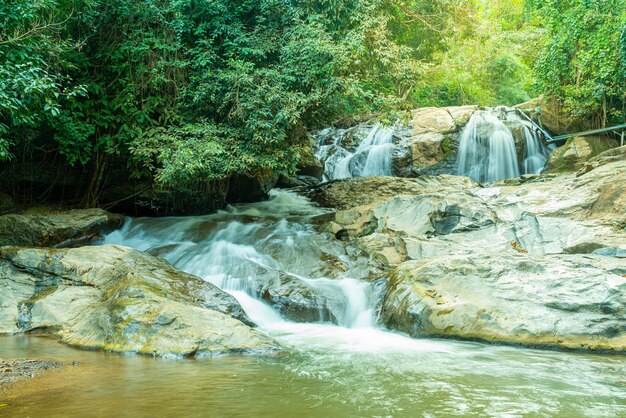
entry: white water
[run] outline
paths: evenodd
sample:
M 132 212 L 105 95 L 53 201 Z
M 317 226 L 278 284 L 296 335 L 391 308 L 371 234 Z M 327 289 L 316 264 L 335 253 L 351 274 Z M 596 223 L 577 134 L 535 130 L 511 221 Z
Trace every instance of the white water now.
M 359 143 L 353 153 L 344 145 L 344 138 L 341 134 L 328 143 L 328 137 L 324 137 L 317 145 L 318 149 L 316 156 L 325 167 L 325 179 L 330 180 L 363 176 L 393 176 L 392 160 L 393 146 L 393 129 L 377 123 L 369 129 L 367 137 Z
M 518 177 L 522 174 L 539 174 L 546 163 L 548 152 L 546 147 L 538 136 L 533 132 L 532 127 L 528 122 L 522 120 L 509 109 L 505 108 L 482 110 L 475 112 L 462 132 L 459 143 L 459 150 L 457 160 L 457 173 L 471 178 L 480 182 L 489 182 Z M 514 135 L 503 121 L 517 125 L 523 131 L 524 139 L 524 155 L 520 170 Z
M 370 284 L 357 278 L 365 274 L 364 261 L 348 256 L 342 244 L 332 237 L 326 237 L 314 232 L 308 221 L 313 217 L 325 213 L 303 198 L 284 191 L 272 191 L 272 201 L 248 205 L 207 216 L 198 217 L 146 219 L 130 219 L 123 228 L 106 236 L 103 243 L 129 246 L 161 256 L 183 270 L 201 277 L 233 295 L 239 302 L 250 319 L 266 332 L 284 344 L 299 347 L 330 347 L 360 352 L 434 350 L 448 350 L 442 344 L 409 338 L 380 329 L 376 324 L 375 312 L 376 292 Z M 329 295 L 343 303 L 329 309 L 337 320 L 337 325 L 321 321 L 314 323 L 293 322 L 284 318 L 260 297 L 260 289 L 266 286 L 279 286 L 282 273 L 301 281 L 320 295 Z M 323 255 L 331 255 L 347 265 L 347 271 L 336 278 L 325 277 L 321 272 L 326 265 L 321 259 Z M 320 318 L 326 317 L 320 311 Z

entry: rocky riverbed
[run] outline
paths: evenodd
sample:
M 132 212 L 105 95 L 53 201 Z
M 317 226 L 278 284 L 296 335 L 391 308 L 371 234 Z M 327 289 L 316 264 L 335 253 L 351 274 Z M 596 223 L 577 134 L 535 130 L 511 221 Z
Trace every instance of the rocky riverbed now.
M 39 376 L 49 370 L 63 367 L 63 363 L 55 361 L 39 360 L 15 360 L 1 359 L 0 357 L 0 389 L 5 389 L 10 385 L 18 381 L 33 378 Z
M 417 336 L 447 337 L 534 346 L 626 352 L 626 189 L 622 180 L 626 174 L 626 147 L 609 151 L 591 160 L 579 171 L 554 178 L 538 176 L 524 182 L 505 182 L 489 188 L 456 176 L 427 176 L 411 180 L 388 177 L 358 178 L 339 181 L 315 188 L 309 194 L 314 200 L 337 209 L 335 216 L 321 227 L 369 253 L 372 261 L 383 266 L 389 279 L 380 319 L 386 326 Z

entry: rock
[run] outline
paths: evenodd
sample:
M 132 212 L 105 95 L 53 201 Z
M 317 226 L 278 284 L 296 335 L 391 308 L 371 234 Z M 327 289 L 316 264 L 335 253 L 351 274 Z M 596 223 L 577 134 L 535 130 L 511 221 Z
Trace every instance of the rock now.
M 486 254 L 481 257 L 447 255 L 404 263 L 394 271 L 383 307 L 382 318 L 389 327 L 418 336 L 448 337 L 506 343 L 576 349 L 600 350 L 626 352 L 626 279 L 608 271 L 590 265 L 585 256 L 535 257 L 524 254 Z
M 417 135 L 425 133 L 434 132 L 445 134 L 454 132 L 457 128 L 455 121 L 451 114 L 444 108 L 421 108 L 413 110 L 411 124 L 413 131 L 413 135 Z
M 400 123 L 388 128 L 391 132 L 392 152 L 392 172 L 394 176 L 405 177 L 412 177 L 423 174 L 454 174 L 458 135 L 478 107 L 474 106 L 461 106 L 463 107 L 421 108 L 411 111 L 409 123 Z M 323 163 L 327 178 L 333 178 L 333 173 L 339 176 L 335 170 L 341 160 L 355 152 L 359 144 L 372 134 L 372 129 L 379 129 L 380 125 L 371 120 L 348 128 L 328 128 L 313 133 L 317 156 Z M 349 163 L 350 174 L 358 175 L 367 157 L 367 152 L 363 151 L 355 156 Z
M 75 244 L 85 244 L 97 239 L 104 233 L 109 232 L 121 226 L 124 218 L 120 215 L 110 213 L 100 209 L 88 209 L 84 210 L 74 210 L 44 215 L 28 214 L 13 214 L 0 216 L 0 247 L 9 245 L 20 246 L 69 246 Z
M 542 346 L 613 351 L 625 351 L 625 296 L 623 252 L 626 247 L 626 182 L 626 161 L 608 159 L 583 175 L 537 176 L 484 189 L 467 178 L 448 176 L 426 176 L 415 179 L 366 178 L 332 182 L 313 191 L 315 201 L 340 209 L 332 217 L 326 216 L 319 227 L 369 255 L 372 265 L 379 265 L 391 280 L 383 318 L 390 327 L 418 335 L 429 335 Z
M 318 160 L 310 147 L 304 147 L 297 168 L 298 172 L 296 173 L 300 176 L 313 177 L 321 181 L 324 171 L 324 167 L 320 161 Z M 313 139 L 311 138 L 310 142 L 312 143 Z
M 106 245 L 71 249 L 31 249 L 8 247 L 0 248 L 0 333 L 11 334 L 37 330 L 50 332 L 66 343 L 80 347 L 118 352 L 132 352 L 160 356 L 184 356 L 230 352 L 251 352 L 273 350 L 278 346 L 273 340 L 243 322 L 249 322 L 236 300 L 231 296 L 199 278 L 180 271 L 162 260 L 126 247 Z
M 614 140 L 603 137 L 591 136 L 585 137 L 577 137 L 568 139 L 564 145 L 551 152 L 543 172 L 547 173 L 552 172 L 567 172 L 576 171 L 582 168 L 588 161 L 602 153 L 613 148 L 617 147 L 618 143 Z
M 239 175 L 234 175 L 230 180 L 226 201 L 230 203 L 247 203 L 266 200 L 269 198 L 269 192 L 276 184 L 278 180 L 278 176 L 270 172 L 264 173 L 256 173 L 255 176 Z
M 337 295 L 336 289 L 327 285 L 333 280 L 319 279 L 311 279 L 305 280 L 285 274 L 280 274 L 279 283 L 264 283 L 258 294 L 287 319 L 297 322 L 326 322 L 339 323 L 345 309 L 345 301 Z
M 597 255 L 626 259 L 626 248 L 610 247 L 606 248 L 602 248 L 596 249 L 592 252 L 592 254 Z
M 626 160 L 626 145 L 619 147 L 610 149 L 603 152 L 592 158 L 584 164 L 582 168 L 577 172 L 577 176 L 581 176 L 601 166 L 609 163 L 622 161 Z
M 474 106 L 465 106 L 461 107 L 433 108 L 421 108 L 412 111 L 412 119 L 409 124 L 410 134 L 401 135 L 403 147 L 410 149 L 410 159 L 400 153 L 396 155 L 396 172 L 404 176 L 411 172 L 426 173 L 433 169 L 438 174 L 444 173 L 452 174 L 458 139 L 460 132 L 472 115 L 478 108 Z M 448 161 L 443 171 L 433 168 L 445 161 Z
M 63 367 L 62 363 L 55 361 L 23 359 L 14 360 L 2 359 L 0 357 L 0 389 L 3 389 L 7 386 L 14 383 L 19 380 L 28 379 L 32 378 L 48 370 Z
M 335 181 L 322 184 L 304 191 L 309 198 L 323 206 L 339 209 L 351 208 L 383 201 L 397 195 L 413 195 L 438 191 L 453 191 L 477 187 L 477 184 L 468 178 L 464 177 L 442 175 L 440 176 L 421 176 L 415 179 L 411 179 L 391 177 L 361 177 Z

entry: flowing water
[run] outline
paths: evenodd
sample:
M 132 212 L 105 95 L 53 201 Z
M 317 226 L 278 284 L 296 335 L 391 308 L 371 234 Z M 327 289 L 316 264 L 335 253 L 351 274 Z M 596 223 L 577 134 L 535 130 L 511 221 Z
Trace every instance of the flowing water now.
M 503 108 L 496 109 L 480 110 L 474 113 L 463 130 L 459 142 L 459 149 L 457 159 L 457 173 L 471 178 L 480 182 L 490 182 L 517 177 L 521 174 L 539 174 L 545 165 L 549 151 L 534 130 L 532 125 L 518 117 L 511 109 Z M 505 121 L 510 125 L 516 125 L 523 136 L 523 158 L 520 166 L 513 133 Z
M 376 286 L 357 280 L 367 274 L 365 259 L 330 236 L 314 232 L 315 218 L 324 213 L 302 198 L 286 192 L 274 192 L 271 201 L 241 206 L 210 216 L 180 218 L 132 219 L 122 229 L 107 236 L 105 242 L 127 245 L 164 257 L 184 270 L 200 276 L 233 294 L 259 328 L 287 347 L 287 352 L 269 356 L 223 356 L 193 359 L 159 359 L 75 350 L 46 337 L 21 336 L 0 338 L 0 356 L 11 358 L 25 357 L 81 361 L 81 365 L 62 373 L 63 380 L 51 373 L 0 399 L 0 416 L 119 416 L 138 417 L 173 416 L 250 417 L 417 417 L 484 416 L 504 417 L 541 416 L 576 417 L 626 417 L 626 361 L 625 357 L 553 352 L 435 339 L 413 339 L 378 327 L 375 307 L 379 297 Z M 287 320 L 258 298 L 259 289 L 278 280 L 284 273 L 340 301 L 332 308 L 338 324 L 319 321 L 300 323 Z M 343 273 L 335 274 L 326 267 L 328 258 L 344 264 Z
M 351 147 L 345 143 L 346 135 L 342 134 L 336 136 L 320 135 L 321 139 L 316 156 L 324 166 L 324 175 L 326 180 L 330 180 L 364 176 L 389 176 L 393 174 L 392 162 L 393 144 L 393 128 L 383 126 L 382 124 L 377 123 L 367 129 L 367 135 L 358 145 L 355 150 L 351 152 Z

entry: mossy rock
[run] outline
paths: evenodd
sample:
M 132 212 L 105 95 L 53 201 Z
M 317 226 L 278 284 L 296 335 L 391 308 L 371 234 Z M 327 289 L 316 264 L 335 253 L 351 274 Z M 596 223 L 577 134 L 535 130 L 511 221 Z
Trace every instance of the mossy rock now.
M 565 145 L 556 149 L 550 154 L 543 173 L 556 173 L 577 171 L 586 164 L 589 160 L 606 151 L 618 146 L 617 141 L 605 137 L 593 136 L 577 137 L 568 139 Z

